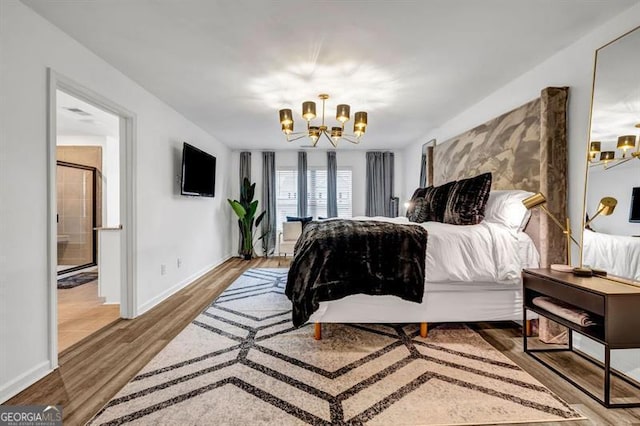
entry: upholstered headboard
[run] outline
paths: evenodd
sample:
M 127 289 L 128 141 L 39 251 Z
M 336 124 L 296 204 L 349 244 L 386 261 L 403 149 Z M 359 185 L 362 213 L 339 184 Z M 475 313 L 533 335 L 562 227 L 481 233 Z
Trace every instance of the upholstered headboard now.
M 547 198 L 547 208 L 561 219 L 567 216 L 567 187 L 566 108 L 569 88 L 550 87 L 543 90 L 540 97 L 462 134 L 437 145 L 433 152 L 433 161 L 429 162 L 429 174 L 434 180 L 428 184 L 438 185 L 451 181 L 470 177 L 486 172 L 492 172 L 493 178 L 492 189 L 521 189 L 533 192 L 542 192 Z M 536 208 L 525 231 L 532 238 L 540 253 L 542 266 L 566 262 L 565 247 L 562 230 Z

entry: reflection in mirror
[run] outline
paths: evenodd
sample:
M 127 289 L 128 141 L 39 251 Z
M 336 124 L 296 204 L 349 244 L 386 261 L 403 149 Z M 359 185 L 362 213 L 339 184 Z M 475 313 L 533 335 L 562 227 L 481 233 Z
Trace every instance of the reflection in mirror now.
M 433 146 L 434 148 L 437 140 L 433 139 L 423 144 L 422 149 L 421 157 L 420 178 L 419 186 L 423 188 L 433 184 L 433 178 L 432 173 L 433 169 L 428 167 L 433 158 Z
M 596 63 L 592 110 L 592 116 L 585 201 L 585 223 L 583 241 L 583 265 L 604 270 L 611 276 L 640 282 L 640 70 L 640 58 L 637 54 L 640 49 L 640 27 L 600 49 L 596 53 Z

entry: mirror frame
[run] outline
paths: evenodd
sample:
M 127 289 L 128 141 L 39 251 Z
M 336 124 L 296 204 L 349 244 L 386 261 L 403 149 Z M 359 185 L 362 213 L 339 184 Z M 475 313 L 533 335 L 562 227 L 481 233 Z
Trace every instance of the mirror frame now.
M 579 258 L 581 269 L 584 265 L 584 231 L 586 224 L 588 183 L 590 158 L 590 146 L 593 122 L 593 113 L 597 71 L 598 57 L 599 53 L 605 48 L 617 42 L 627 36 L 636 31 L 640 31 L 640 25 L 633 28 L 598 48 L 595 52 L 593 65 L 592 82 L 591 98 L 589 114 L 589 120 L 585 161 L 584 185 L 580 235 Z M 612 276 L 601 277 L 613 281 L 640 287 L 640 282 L 622 277 Z
M 433 163 L 434 149 L 436 145 L 436 139 L 434 138 L 424 143 L 422 146 L 421 156 L 420 173 L 419 187 L 423 187 L 432 186 L 434 177 L 433 172 Z

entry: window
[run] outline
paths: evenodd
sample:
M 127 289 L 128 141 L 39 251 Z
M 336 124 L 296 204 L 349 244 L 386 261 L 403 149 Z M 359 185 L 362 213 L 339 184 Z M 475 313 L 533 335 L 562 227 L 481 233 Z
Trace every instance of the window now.
M 297 216 L 297 169 L 277 169 L 276 174 L 276 192 L 277 230 L 281 230 L 282 222 L 286 221 L 286 216 Z M 308 215 L 316 219 L 320 217 L 327 217 L 327 169 L 307 169 L 307 187 Z M 337 195 L 338 217 L 348 218 L 352 216 L 352 169 L 339 168 L 337 172 Z

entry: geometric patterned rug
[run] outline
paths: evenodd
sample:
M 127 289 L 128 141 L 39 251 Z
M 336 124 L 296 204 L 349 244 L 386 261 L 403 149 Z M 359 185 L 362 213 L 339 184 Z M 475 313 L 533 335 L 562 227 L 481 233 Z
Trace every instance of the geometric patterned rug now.
M 117 425 L 121 424 L 238 425 L 368 424 L 375 425 L 445 425 L 536 422 L 584 419 L 578 413 L 463 324 L 441 324 L 430 328 L 428 339 L 419 338 L 418 326 L 413 324 L 324 324 L 322 341 L 314 341 L 312 326 L 306 325 L 297 329 L 291 325 L 291 304 L 283 293 L 287 277 L 287 269 L 249 269 L 173 340 L 95 416 L 91 424 Z

